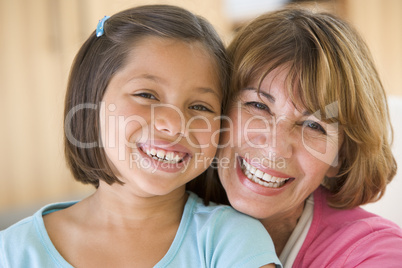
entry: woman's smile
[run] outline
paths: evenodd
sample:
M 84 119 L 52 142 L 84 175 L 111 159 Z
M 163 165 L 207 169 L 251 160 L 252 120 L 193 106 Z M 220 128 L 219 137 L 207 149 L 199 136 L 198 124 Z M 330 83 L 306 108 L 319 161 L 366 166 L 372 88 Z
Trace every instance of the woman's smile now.
M 272 188 L 278 188 L 282 186 L 292 178 L 283 174 L 280 174 L 274 171 L 267 171 L 265 172 L 249 163 L 244 159 L 241 159 L 241 168 L 243 172 L 248 178 L 249 179 L 254 182 L 265 187 Z M 276 174 L 276 176 L 271 174 L 274 173 Z
M 243 186 L 255 193 L 259 195 L 266 196 L 271 196 L 279 194 L 293 181 L 293 178 L 284 175 L 272 170 L 270 170 L 266 172 L 250 164 L 243 158 L 239 157 L 238 162 L 236 169 L 237 178 Z M 275 176 L 271 174 L 277 175 Z
M 337 131 L 329 131 L 328 124 L 296 106 L 294 102 L 287 94 L 286 85 L 287 70 L 285 66 L 279 68 L 267 75 L 260 85 L 255 80 L 238 94 L 238 104 L 231 107 L 228 116 L 231 120 L 232 131 L 226 131 L 222 132 L 221 144 L 233 144 L 233 146 L 226 146 L 219 150 L 219 160 L 231 163 L 225 168 L 219 168 L 219 175 L 223 186 L 233 207 L 242 212 L 258 218 L 265 218 L 274 217 L 287 210 L 298 209 L 298 205 L 291 209 L 287 204 L 291 199 L 293 204 L 301 204 L 320 184 L 324 177 L 337 172 L 337 167 L 333 167 L 329 164 L 337 157 L 342 138 Z M 310 152 L 313 150 L 320 150 L 326 148 L 325 153 L 331 161 L 325 161 Z M 327 142 L 334 140 L 339 137 L 339 143 Z M 333 139 L 331 135 L 337 135 Z

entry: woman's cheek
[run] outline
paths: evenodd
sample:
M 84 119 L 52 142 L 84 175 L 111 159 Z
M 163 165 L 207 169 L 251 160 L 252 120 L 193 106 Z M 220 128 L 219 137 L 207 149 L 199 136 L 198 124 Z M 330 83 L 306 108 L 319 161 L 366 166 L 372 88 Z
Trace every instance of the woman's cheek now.
M 340 140 L 338 136 L 334 137 L 322 134 L 312 133 L 307 134 L 303 133 L 301 140 L 301 145 L 306 152 L 312 157 L 319 160 L 325 164 L 330 165 L 337 165 L 337 158 L 341 140 Z

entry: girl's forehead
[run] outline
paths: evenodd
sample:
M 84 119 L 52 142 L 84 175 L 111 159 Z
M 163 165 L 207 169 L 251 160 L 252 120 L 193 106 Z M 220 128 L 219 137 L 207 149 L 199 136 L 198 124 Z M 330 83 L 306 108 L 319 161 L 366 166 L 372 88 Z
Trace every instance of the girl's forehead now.
M 165 52 L 170 54 L 169 50 L 179 46 L 187 48 L 192 52 L 192 55 L 199 59 L 204 61 L 206 60 L 210 62 L 212 67 L 211 71 L 217 78 L 219 81 L 219 73 L 217 70 L 219 67 L 218 61 L 211 50 L 202 42 L 198 40 L 188 40 L 177 38 L 156 36 L 152 35 L 148 35 L 139 39 L 131 44 L 129 48 L 128 57 L 135 61 L 136 55 L 141 49 L 147 49 L 152 43 L 152 46 L 160 46 L 165 47 Z

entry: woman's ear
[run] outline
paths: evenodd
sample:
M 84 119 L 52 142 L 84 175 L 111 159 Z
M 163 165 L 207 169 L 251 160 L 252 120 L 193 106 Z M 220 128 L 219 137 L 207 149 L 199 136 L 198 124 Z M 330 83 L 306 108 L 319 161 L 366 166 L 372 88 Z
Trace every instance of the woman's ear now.
M 335 157 L 328 170 L 327 169 L 326 177 L 329 178 L 333 178 L 337 176 L 345 159 L 345 135 L 342 131 L 339 137 L 339 141 L 340 141 L 338 153 Z
M 331 165 L 329 169 L 326 174 L 326 177 L 331 178 L 336 177 L 337 173 L 338 174 L 340 167 L 340 163 L 339 165 L 335 167 Z
M 331 178 L 336 177 L 338 174 L 340 169 L 343 162 L 343 158 L 340 156 L 340 152 L 339 155 L 335 158 L 333 162 L 330 166 L 326 174 L 326 177 Z

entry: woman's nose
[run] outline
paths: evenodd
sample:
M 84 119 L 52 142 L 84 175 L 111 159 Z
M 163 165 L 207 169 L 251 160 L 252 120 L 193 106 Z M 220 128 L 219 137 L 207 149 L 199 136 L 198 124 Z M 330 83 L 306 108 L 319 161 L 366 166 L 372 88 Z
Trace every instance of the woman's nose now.
M 185 120 L 184 114 L 182 113 L 180 109 L 173 105 L 164 104 L 154 108 L 154 117 L 153 115 L 154 126 L 157 131 L 161 132 L 170 136 L 185 135 L 186 131 Z
M 285 118 L 275 118 L 269 124 L 265 124 L 265 128 L 258 131 L 253 136 L 250 140 L 252 146 L 256 146 L 255 147 L 265 151 L 264 154 L 270 155 L 274 155 L 277 157 L 290 158 L 293 152 L 293 148 L 294 138 L 292 134 L 293 128 L 291 123 Z

